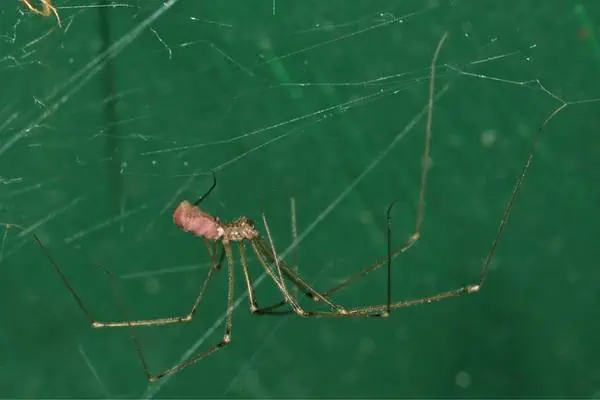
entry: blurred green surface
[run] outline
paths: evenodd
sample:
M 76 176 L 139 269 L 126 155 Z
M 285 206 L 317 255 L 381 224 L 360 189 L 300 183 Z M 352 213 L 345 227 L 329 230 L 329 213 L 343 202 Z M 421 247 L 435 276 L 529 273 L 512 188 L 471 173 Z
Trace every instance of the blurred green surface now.
M 219 185 L 203 207 L 225 220 L 245 215 L 258 221 L 264 205 L 279 251 L 290 245 L 290 196 L 296 199 L 301 242 L 298 255 L 300 273 L 322 290 L 385 254 L 384 210 L 393 199 L 399 201 L 394 213 L 394 241 L 404 240 L 413 230 L 425 123 L 422 118 L 396 145 L 389 145 L 426 106 L 430 58 L 444 30 L 451 32 L 439 60 L 437 88 L 450 87 L 434 106 L 431 175 L 421 242 L 394 263 L 394 298 L 421 296 L 476 281 L 506 202 L 529 150 L 533 134 L 560 101 L 526 81 L 539 80 L 547 90 L 567 102 L 600 98 L 598 29 L 600 2 L 518 1 L 246 1 L 120 1 L 116 3 L 54 0 L 63 22 L 30 14 L 18 1 L 3 1 L 0 7 L 0 220 L 35 230 L 98 320 L 120 316 L 109 282 L 95 264 L 107 265 L 119 278 L 133 319 L 187 313 L 204 277 L 209 259 L 199 240 L 174 228 L 170 214 L 178 201 L 198 197 L 210 183 L 209 170 L 217 170 Z M 488 283 L 478 295 L 397 311 L 387 320 L 338 320 L 255 317 L 243 300 L 234 315 L 232 345 L 161 383 L 148 386 L 126 329 L 92 330 L 33 239 L 16 229 L 0 230 L 0 397 L 236 397 L 255 398 L 338 397 L 600 397 L 599 286 L 600 173 L 599 102 L 567 105 L 548 125 L 498 251 Z M 212 285 L 193 324 L 139 330 L 153 372 L 173 366 L 194 345 L 208 346 L 221 338 L 223 326 L 214 327 L 225 311 L 226 281 L 224 270 Z M 337 297 L 346 305 L 381 303 L 385 298 L 385 275 L 382 270 Z M 263 305 L 278 295 L 266 280 L 257 289 Z M 351 185 L 386 150 L 390 151 L 355 186 Z M 236 299 L 246 292 L 237 266 Z M 255 278 L 262 273 L 255 259 L 250 262 Z

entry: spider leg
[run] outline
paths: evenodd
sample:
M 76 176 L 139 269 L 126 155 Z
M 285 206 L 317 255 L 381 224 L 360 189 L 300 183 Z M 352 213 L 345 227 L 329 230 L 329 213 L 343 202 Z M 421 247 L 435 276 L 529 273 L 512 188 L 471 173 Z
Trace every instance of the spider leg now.
M 114 289 L 117 295 L 124 320 L 128 321 L 125 326 L 130 327 L 131 337 L 137 354 L 149 382 L 154 382 L 166 376 L 174 374 L 190 365 L 195 363 L 224 347 L 231 342 L 233 302 L 234 278 L 234 268 L 230 245 L 228 243 L 223 245 L 227 256 L 228 270 L 228 285 L 227 308 L 225 332 L 222 340 L 205 351 L 189 358 L 171 368 L 162 371 L 157 374 L 152 374 L 145 358 L 136 334 L 136 328 L 135 321 L 130 321 L 122 292 L 120 291 L 112 273 L 105 269 L 109 276 Z M 202 295 L 213 271 L 217 270 L 216 265 L 211 268 L 203 286 Z M 194 304 L 194 310 L 199 302 L 199 301 Z
M 234 259 L 233 257 L 230 243 L 224 243 L 223 242 L 227 259 L 228 269 L 228 283 L 227 306 L 225 326 L 225 331 L 223 337 L 219 342 L 203 352 L 197 354 L 190 357 L 176 365 L 153 376 L 146 371 L 150 382 L 158 380 L 166 376 L 172 375 L 189 366 L 194 364 L 223 348 L 231 342 L 232 328 L 232 321 L 234 289 Z
M 294 294 L 287 293 L 288 296 L 283 300 L 271 306 L 259 308 L 256 300 L 255 287 L 254 283 L 249 272 L 246 249 L 245 248 L 245 241 L 239 241 L 240 257 L 246 284 L 249 301 L 249 305 L 251 313 L 260 315 L 269 314 L 291 314 L 295 313 L 294 309 L 279 311 L 276 309 L 284 305 L 292 304 L 288 300 L 291 296 L 293 304 L 296 304 L 297 291 L 298 285 L 293 281 L 294 286 L 293 288 Z M 269 265 L 277 264 L 279 277 L 278 276 L 277 283 L 284 285 L 283 280 L 283 275 L 288 276 L 286 273 L 288 268 L 287 264 L 281 265 L 282 260 L 276 260 L 272 253 L 268 251 L 262 255 L 267 257 Z M 292 234 L 294 245 L 297 240 L 296 216 L 295 207 L 295 202 L 293 198 L 291 200 L 291 212 Z M 256 251 L 254 245 L 252 250 Z M 297 251 L 293 254 L 297 255 Z M 309 296 L 311 295 L 307 292 Z
M 256 300 L 255 286 L 249 272 L 246 250 L 244 241 L 239 241 L 238 245 L 240 253 L 240 258 L 247 288 L 250 312 L 254 314 L 259 307 Z
M 421 229 L 424 217 L 425 198 L 429 168 L 429 161 L 435 80 L 436 64 L 438 56 L 448 35 L 447 31 L 439 41 L 431 63 L 431 71 L 429 89 L 429 99 L 427 109 L 427 121 L 422 163 L 419 196 L 416 218 L 415 229 L 406 242 L 397 247 L 392 249 L 391 240 L 391 211 L 396 202 L 393 202 L 389 205 L 386 218 L 387 222 L 387 255 L 347 278 L 338 284 L 322 292 L 318 292 L 313 289 L 288 267 L 278 267 L 279 275 L 283 274 L 308 296 L 315 301 L 325 301 L 332 308 L 333 304 L 327 299 L 334 293 L 347 287 L 360 280 L 370 273 L 386 264 L 388 270 L 387 293 L 387 300 L 390 307 L 387 312 L 391 311 L 391 266 L 392 260 L 412 247 L 419 239 L 421 235 Z M 279 264 L 279 257 L 275 257 L 276 253 L 271 242 L 271 250 L 260 240 L 256 240 L 255 252 L 260 253 L 271 263 Z M 264 308 L 263 311 L 273 310 L 283 305 L 287 302 L 283 301 Z M 267 234 L 270 239 L 270 234 L 264 213 L 263 214 L 263 221 L 267 230 Z M 280 277 L 282 284 L 284 279 Z
M 178 323 L 186 323 L 192 320 L 208 286 L 214 272 L 218 270 L 222 262 L 226 252 L 222 251 L 219 259 L 217 260 L 213 251 L 210 247 L 209 241 L 205 240 L 205 245 L 211 257 L 212 267 L 210 268 L 199 293 L 194 302 L 190 312 L 185 315 L 171 317 L 150 319 L 132 320 L 127 319 L 120 321 L 103 322 L 95 319 L 81 298 L 72 286 L 62 269 L 35 233 L 32 233 L 33 238 L 61 279 L 66 288 L 90 323 L 95 328 L 129 327 L 134 326 L 157 326 Z M 111 276 L 109 270 L 101 265 L 101 267 Z
M 203 200 L 207 198 L 217 185 L 216 174 L 214 171 L 210 171 L 212 172 L 213 182 L 209 189 L 199 198 L 193 203 L 195 206 L 199 206 L 202 202 Z
M 430 72 L 429 90 L 426 131 L 422 159 L 419 196 L 416 217 L 415 229 L 407 241 L 395 248 L 391 250 L 390 240 L 391 232 L 389 228 L 391 221 L 390 212 L 395 203 L 393 201 L 388 208 L 387 218 L 388 230 L 387 234 L 388 246 L 388 253 L 386 257 L 378 260 L 373 264 L 364 268 L 340 283 L 323 292 L 322 295 L 326 297 L 356 282 L 383 265 L 388 265 L 388 275 L 391 275 L 390 261 L 412 247 L 420 238 L 422 225 L 424 217 L 425 198 L 430 164 L 430 150 L 432 126 L 434 91 L 435 87 L 436 65 L 438 56 L 448 35 L 446 31 L 438 43 L 431 63 Z
M 253 250 L 261 254 L 268 265 L 279 264 L 279 273 L 284 276 L 294 285 L 294 289 L 299 289 L 308 297 L 317 302 L 324 300 L 328 302 L 330 297 L 333 293 L 343 289 L 360 280 L 368 274 L 384 265 L 388 265 L 388 302 L 391 303 L 391 261 L 414 245 L 418 239 L 418 234 L 412 234 L 408 241 L 396 248 L 392 248 L 391 239 L 391 212 L 396 202 L 392 202 L 388 208 L 386 218 L 387 224 L 387 237 L 388 253 L 387 257 L 380 259 L 333 287 L 325 291 L 320 292 L 314 289 L 299 276 L 297 272 L 291 267 L 274 255 L 273 251 L 265 244 L 263 239 L 259 238 L 256 241 L 256 247 L 253 243 Z M 262 308 L 257 308 L 254 312 L 261 314 L 277 315 L 293 313 L 293 310 L 278 311 L 277 309 L 289 303 L 285 299 L 281 301 Z
M 201 289 L 193 304 L 191 309 L 187 314 L 178 316 L 161 318 L 131 320 L 127 318 L 120 321 L 115 321 L 103 322 L 95 320 L 92 321 L 92 327 L 97 328 L 129 327 L 136 326 L 158 326 L 179 323 L 186 323 L 191 322 L 195 315 L 198 307 L 203 298 L 205 292 L 212 277 L 214 272 L 218 271 L 226 253 L 227 252 L 222 250 L 219 260 L 216 259 L 214 250 L 211 249 L 209 241 L 205 239 L 204 243 L 211 258 L 212 265 L 201 287 Z
M 506 204 L 496 232 L 480 271 L 479 280 L 475 283 L 428 296 L 395 302 L 391 302 L 390 293 L 392 293 L 388 282 L 388 297 L 387 302 L 383 304 L 352 308 L 348 309 L 345 314 L 330 311 L 326 312 L 321 311 L 317 312 L 307 311 L 305 316 L 314 317 L 372 317 L 376 316 L 383 317 L 388 316 L 391 310 L 431 303 L 478 292 L 487 278 L 492 261 L 503 232 L 510 217 L 517 198 L 532 161 L 543 131 L 551 119 L 571 103 L 565 102 L 553 110 L 541 125 L 533 139 L 533 144 Z M 419 238 L 420 226 L 422 222 L 422 210 L 417 213 L 417 229 L 406 244 L 395 250 L 391 248 L 391 222 L 390 214 L 393 202 L 388 209 L 388 255 L 387 260 L 389 280 L 391 272 L 391 260 L 396 256 L 410 247 Z M 341 284 L 323 293 L 324 295 L 328 295 L 344 287 L 353 282 L 384 264 L 386 260 L 381 260 L 362 270 L 354 276 L 348 279 Z M 430 96 L 429 109 L 431 114 L 433 86 L 430 85 Z M 438 46 L 435 58 L 446 36 L 446 33 Z M 428 138 L 431 123 L 429 115 L 428 120 Z M 422 186 L 427 179 L 422 177 Z M 282 265 L 282 271 L 286 272 L 286 267 Z M 432 63 L 432 75 L 434 68 L 435 63 Z M 279 303 L 271 307 L 279 307 Z M 423 186 L 420 193 L 424 193 Z
M 383 265 L 387 265 L 387 301 L 385 305 L 354 308 L 347 311 L 337 306 L 329 311 L 304 311 L 305 316 L 318 316 L 341 317 L 349 316 L 358 317 L 387 317 L 392 309 L 405 307 L 416 302 L 406 302 L 392 303 L 391 275 L 392 271 L 392 259 L 412 247 L 420 237 L 420 232 L 423 220 L 426 186 L 429 167 L 429 158 L 433 105 L 433 97 L 435 85 L 435 68 L 438 55 L 447 37 L 447 31 L 440 39 L 432 60 L 429 93 L 426 134 L 422 165 L 421 180 L 415 230 L 407 242 L 396 249 L 392 249 L 391 234 L 391 212 L 396 202 L 390 204 L 387 211 L 387 257 L 361 270 L 341 283 L 322 293 L 317 292 L 298 275 L 280 261 L 275 250 L 266 219 L 263 212 L 263 219 L 271 247 L 267 248 L 262 239 L 258 238 L 251 242 L 257 256 L 273 280 L 276 279 L 264 259 L 273 263 L 274 258 L 282 283 L 284 275 L 316 301 L 325 300 L 331 307 L 331 302 L 327 299 L 331 294 L 346 287 L 362 278 Z M 278 286 L 287 300 L 264 308 L 257 311 L 266 314 L 285 314 L 290 312 L 275 310 L 285 303 L 289 303 L 286 287 L 282 284 Z M 437 301 L 443 298 L 455 296 L 468 291 L 477 285 L 473 285 L 428 298 L 418 299 L 418 301 L 425 302 Z M 292 307 L 297 314 L 297 307 Z
M 357 307 L 348 309 L 343 313 L 332 311 L 316 311 L 304 310 L 304 317 L 320 317 L 343 318 L 361 318 L 380 317 L 384 318 L 389 316 L 390 310 L 404 308 L 441 301 L 447 299 L 477 292 L 480 288 L 482 284 L 472 284 L 443 292 L 430 296 L 395 302 L 361 307 Z M 272 312 L 268 310 L 263 314 L 270 315 L 292 314 L 293 311 Z

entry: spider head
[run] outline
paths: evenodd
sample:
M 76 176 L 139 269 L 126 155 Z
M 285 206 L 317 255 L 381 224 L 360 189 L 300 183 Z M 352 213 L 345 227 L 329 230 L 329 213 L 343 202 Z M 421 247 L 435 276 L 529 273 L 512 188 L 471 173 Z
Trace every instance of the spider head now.
M 258 236 L 258 231 L 255 229 L 253 221 L 245 217 L 240 217 L 231 223 L 224 225 L 224 235 L 226 239 L 230 241 L 234 241 L 251 240 Z

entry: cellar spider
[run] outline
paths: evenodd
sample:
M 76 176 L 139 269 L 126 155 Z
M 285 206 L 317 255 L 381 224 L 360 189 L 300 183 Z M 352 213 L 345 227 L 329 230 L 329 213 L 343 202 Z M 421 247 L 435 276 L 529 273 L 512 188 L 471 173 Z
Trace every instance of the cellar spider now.
M 445 32 L 437 46 L 431 64 L 427 121 L 420 179 L 420 185 L 415 228 L 407 241 L 396 247 L 391 246 L 391 212 L 396 202 L 391 203 L 387 210 L 387 256 L 364 268 L 335 286 L 324 291 L 317 291 L 277 255 L 274 242 L 263 210 L 262 219 L 268 240 L 263 238 L 251 220 L 241 217 L 232 222 L 224 222 L 199 208 L 200 204 L 206 199 L 216 186 L 216 177 L 213 172 L 213 183 L 207 191 L 195 202 L 183 201 L 174 210 L 173 221 L 182 230 L 203 238 L 212 265 L 189 312 L 183 315 L 151 319 L 133 320 L 129 318 L 123 297 L 112 274 L 106 269 L 124 318 L 118 321 L 101 321 L 94 319 L 81 299 L 70 284 L 62 270 L 34 233 L 34 238 L 74 299 L 94 328 L 129 327 L 136 352 L 147 377 L 150 382 L 172 375 L 216 352 L 231 343 L 234 288 L 234 275 L 235 259 L 231 243 L 237 243 L 239 258 L 248 294 L 250 312 L 259 315 L 295 314 L 304 317 L 330 317 L 349 318 L 388 317 L 393 310 L 447 299 L 478 292 L 486 280 L 494 254 L 532 160 L 540 135 L 546 125 L 566 104 L 554 110 L 539 128 L 530 151 L 509 198 L 489 250 L 480 270 L 479 279 L 474 283 L 424 297 L 398 301 L 392 300 L 391 280 L 392 260 L 413 246 L 420 238 L 423 219 L 426 188 L 429 166 L 429 158 L 433 105 L 434 84 L 437 58 L 447 36 Z M 154 374 L 150 370 L 136 335 L 136 327 L 186 323 L 192 321 L 203 298 L 206 289 L 215 272 L 219 271 L 224 260 L 227 264 L 228 282 L 227 305 L 224 334 L 221 340 L 204 351 L 191 356 L 173 367 Z M 359 307 L 346 307 L 336 303 L 330 298 L 333 293 L 347 287 L 383 265 L 387 266 L 387 294 L 386 303 Z M 247 258 L 246 245 L 250 247 L 266 274 L 277 287 L 283 298 L 280 302 L 266 307 L 259 307 L 254 289 L 255 285 L 250 274 Z M 296 295 L 287 288 L 289 283 L 313 300 L 326 306 L 328 310 L 308 310 L 299 305 Z M 290 307 L 285 310 L 279 310 L 284 304 Z M 292 209 L 292 220 L 296 216 Z
M 39 15 L 47 17 L 52 14 L 56 17 L 59 27 L 61 27 L 61 21 L 58 13 L 56 8 L 51 4 L 51 0 L 40 0 L 42 7 L 41 9 L 35 7 L 31 4 L 31 0 L 21 0 L 29 10 Z

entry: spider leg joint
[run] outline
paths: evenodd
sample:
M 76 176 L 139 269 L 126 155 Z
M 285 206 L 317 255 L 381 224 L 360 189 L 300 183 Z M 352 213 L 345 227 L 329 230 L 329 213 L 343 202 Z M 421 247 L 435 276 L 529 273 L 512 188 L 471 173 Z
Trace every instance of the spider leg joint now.
M 474 285 L 471 285 L 467 287 L 467 293 L 474 293 L 479 291 L 481 286 L 478 284 Z

